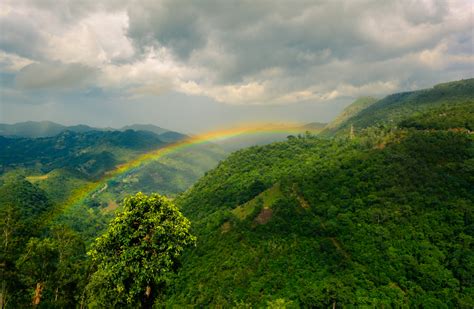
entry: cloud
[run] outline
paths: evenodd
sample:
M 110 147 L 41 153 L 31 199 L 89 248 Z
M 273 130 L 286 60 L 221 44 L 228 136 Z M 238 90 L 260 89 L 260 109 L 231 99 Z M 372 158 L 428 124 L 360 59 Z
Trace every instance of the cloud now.
M 70 88 L 79 88 L 84 86 L 89 83 L 93 83 L 96 73 L 96 69 L 79 64 L 64 64 L 56 62 L 57 63 L 34 63 L 26 66 L 20 70 L 16 77 L 16 85 L 22 89 L 36 89 L 53 88 L 57 89 Z
M 193 96 L 206 96 L 222 103 L 238 105 L 282 105 L 300 102 L 322 102 L 365 95 L 383 95 L 391 92 L 432 85 L 437 82 L 472 76 L 474 63 L 472 45 L 472 3 L 462 0 L 344 1 L 340 0 L 322 1 L 228 1 L 208 0 L 191 2 L 186 0 L 82 1 L 18 1 L 4 1 L 4 9 L 0 16 L 0 69 L 10 72 L 17 72 L 17 86 L 25 88 L 56 88 L 83 87 L 93 80 L 96 86 L 111 92 L 123 91 L 124 95 L 132 97 L 153 95 L 160 96 L 169 92 L 179 92 Z
M 129 35 L 137 47 L 156 46 L 167 48 L 177 61 L 204 73 L 200 77 L 175 83 L 178 91 L 209 96 L 220 102 L 235 104 L 284 104 L 307 100 L 324 100 L 335 97 L 356 95 L 361 92 L 353 89 L 364 89 L 372 94 L 381 94 L 407 87 L 415 77 L 425 77 L 427 86 L 433 82 L 433 72 L 439 69 L 437 76 L 450 66 L 450 60 L 472 65 L 472 59 L 465 53 L 454 58 L 441 52 L 450 50 L 445 43 L 454 44 L 460 33 L 468 35 L 472 43 L 472 21 L 468 4 L 462 1 L 327 1 L 311 2 L 261 1 L 257 3 L 208 1 L 192 2 L 176 1 L 147 2 L 128 8 L 129 20 Z
M 19 56 L 20 55 L 0 51 L 0 70 L 3 72 L 9 72 L 9 73 L 18 71 L 24 67 L 32 63 L 33 63 L 33 61 L 27 58 Z

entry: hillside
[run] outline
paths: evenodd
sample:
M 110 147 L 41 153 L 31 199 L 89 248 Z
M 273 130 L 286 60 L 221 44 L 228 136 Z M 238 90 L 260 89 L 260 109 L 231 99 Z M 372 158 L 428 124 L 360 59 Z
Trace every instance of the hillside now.
M 288 307 L 451 307 L 470 308 L 474 303 L 473 256 L 474 223 L 473 219 L 474 191 L 474 147 L 472 131 L 474 107 L 469 92 L 471 80 L 439 85 L 430 90 L 390 96 L 367 107 L 343 122 L 342 128 L 353 121 L 358 130 L 354 137 L 339 133 L 339 137 L 329 139 L 310 135 L 291 137 L 286 141 L 237 151 L 207 174 L 176 200 L 185 215 L 191 219 L 198 241 L 197 249 L 188 251 L 183 260 L 183 267 L 163 300 L 170 306 L 263 306 L 284 305 Z M 381 123 L 393 124 L 380 127 Z
M 296 131 L 242 135 L 223 141 L 224 147 L 237 149 L 245 144 L 267 144 L 238 150 L 228 157 L 221 144 L 199 143 L 181 148 L 108 179 L 102 177 L 121 163 L 127 162 L 148 151 L 166 146 L 184 136 L 175 132 L 154 133 L 144 130 L 72 132 L 64 131 L 55 136 L 35 139 L 0 137 L 2 172 L 0 179 L 0 207 L 3 249 L 2 270 L 11 303 L 26 308 L 38 283 L 45 282 L 42 299 L 43 307 L 75 307 L 79 301 L 94 307 L 94 301 L 87 298 L 87 285 L 94 267 L 85 252 L 104 230 L 125 197 L 138 191 L 169 195 L 192 224 L 192 233 L 197 236 L 197 247 L 186 250 L 180 261 L 180 271 L 166 279 L 168 284 L 161 287 L 157 306 L 173 307 L 342 308 L 346 307 L 407 308 L 472 308 L 474 304 L 474 134 L 474 104 L 469 93 L 473 83 L 469 80 L 444 84 L 409 94 L 396 94 L 378 101 L 363 99 L 348 107 L 328 134 L 293 133 Z M 101 178 L 98 186 L 82 195 L 82 188 L 88 188 Z M 81 199 L 68 202 L 78 191 Z M 355 128 L 354 134 L 348 134 L 351 125 Z M 315 124 L 315 133 L 319 132 L 320 124 Z
M 352 103 L 344 109 L 340 115 L 339 115 L 332 121 L 326 125 L 323 131 L 323 134 L 327 134 L 334 131 L 336 129 L 342 124 L 350 118 L 354 116 L 364 109 L 377 102 L 377 99 L 372 97 L 361 97 Z
M 129 130 L 124 132 L 116 131 L 105 132 L 99 131 L 93 131 L 81 133 L 66 131 L 52 137 L 31 139 L 27 138 L 10 138 L 0 137 L 0 146 L 3 150 L 0 155 L 1 171 L 3 172 L 13 168 L 33 168 L 44 174 L 56 168 L 68 168 L 90 177 L 97 177 L 120 162 L 124 162 L 138 153 L 164 146 L 166 143 L 153 133 Z
M 325 123 L 317 122 L 313 122 L 311 123 L 305 124 L 302 128 L 310 130 L 310 131 L 315 130 L 321 130 L 329 124 Z
M 156 134 L 159 135 L 169 131 L 169 130 L 150 124 L 135 124 L 131 125 L 125 126 L 120 129 L 122 131 L 130 130 L 141 131 L 148 131 Z
M 352 116 L 348 118 L 333 129 L 332 132 L 348 132 L 351 124 L 356 130 L 373 126 L 395 126 L 407 118 L 412 117 L 416 114 L 429 113 L 431 109 L 446 108 L 455 108 L 454 105 L 471 105 L 474 100 L 474 79 L 463 80 L 445 83 L 436 85 L 432 88 L 422 90 L 392 94 L 376 102 Z
M 27 121 L 29 122 L 24 122 L 12 124 L 0 124 L 0 136 L 11 137 L 19 137 L 32 138 L 49 137 L 57 135 L 67 130 L 80 133 L 85 132 L 102 130 L 102 129 L 90 127 L 91 126 L 84 125 L 66 126 L 49 121 Z
M 129 161 L 143 153 L 160 148 L 185 138 L 187 136 L 174 132 L 168 131 L 159 135 L 146 131 L 125 130 L 127 131 L 92 131 L 80 133 L 69 131 L 64 131 L 53 137 L 37 138 L 14 138 L 0 137 L 0 174 L 9 175 L 19 175 L 36 184 L 48 193 L 53 200 L 58 203 L 67 199 L 72 192 L 90 182 L 98 179 L 118 165 Z M 111 203 L 120 203 L 123 197 L 138 191 L 151 192 L 158 191 L 163 194 L 173 195 L 185 190 L 208 170 L 216 166 L 217 162 L 225 157 L 225 152 L 217 146 L 212 144 L 205 144 L 169 154 L 157 161 L 150 162 L 131 171 L 110 182 L 106 190 L 102 190 L 90 204 L 106 207 Z
M 261 126 L 261 130 L 250 130 L 247 132 L 243 131 L 242 133 L 235 136 L 215 140 L 213 142 L 224 149 L 229 153 L 235 151 L 248 147 L 263 145 L 286 140 L 288 136 L 304 135 L 307 133 L 315 134 L 320 132 L 326 124 L 315 122 L 304 125 L 284 124 L 280 125 L 271 123 Z M 274 130 L 268 128 L 270 128 L 277 128 Z
M 81 133 L 93 131 L 125 131 L 129 130 L 150 132 L 158 135 L 162 135 L 165 133 L 170 133 L 169 136 L 177 135 L 185 136 L 182 134 L 150 124 L 136 124 L 125 126 L 119 129 L 107 128 L 99 128 L 81 124 L 68 126 L 49 121 L 28 121 L 26 122 L 21 122 L 13 124 L 8 124 L 0 123 L 0 136 L 19 138 L 30 138 L 53 137 L 65 131 L 69 131 L 77 133 Z
M 157 191 L 164 195 L 170 196 L 174 196 L 186 190 L 208 171 L 216 166 L 218 162 L 226 157 L 226 152 L 218 146 L 210 143 L 199 145 L 195 145 L 170 154 L 137 168 L 123 174 L 108 182 L 106 187 L 99 193 L 95 195 L 94 202 L 99 204 L 104 207 L 109 207 L 115 204 L 120 204 L 125 196 L 138 192 L 142 192 L 149 194 Z
M 382 149 L 365 147 L 362 140 L 351 142 L 321 140 L 315 137 L 295 138 L 286 142 L 251 148 L 235 153 L 203 178 L 178 200 L 183 211 L 193 222 L 199 243 L 197 248 L 186 255 L 175 285 L 170 288 L 167 300 L 169 305 L 230 306 L 250 304 L 260 306 L 280 300 L 298 307 L 327 307 L 336 304 L 344 306 L 395 306 L 462 307 L 472 303 L 472 236 L 474 225 L 472 218 L 474 199 L 472 171 L 474 145 L 471 137 L 465 133 L 441 132 L 403 131 Z

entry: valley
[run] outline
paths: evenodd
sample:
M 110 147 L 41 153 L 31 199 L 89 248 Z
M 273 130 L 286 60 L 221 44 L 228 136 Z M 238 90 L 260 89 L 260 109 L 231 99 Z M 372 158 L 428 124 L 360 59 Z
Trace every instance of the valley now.
M 470 307 L 473 300 L 473 263 L 474 148 L 472 131 L 474 126 L 474 78 L 437 85 L 429 89 L 390 95 L 380 100 L 364 96 L 350 105 L 331 123 L 288 126 L 271 125 L 220 131 L 191 136 L 148 125 L 133 125 L 122 130 L 104 129 L 70 130 L 66 126 L 28 123 L 31 128 L 8 126 L 8 134 L 0 137 L 0 200 L 3 237 L 2 275 L 9 280 L 3 291 L 12 304 L 28 305 L 36 282 L 43 284 L 41 302 L 46 307 L 67 307 L 88 302 L 92 306 L 105 306 L 110 299 L 91 290 L 90 271 L 94 266 L 86 253 L 122 209 L 124 198 L 139 192 L 168 196 L 191 224 L 190 230 L 196 237 L 196 245 L 183 251 L 179 270 L 168 278 L 156 302 L 168 307 L 339 307 Z M 31 132 L 43 132 L 34 137 Z

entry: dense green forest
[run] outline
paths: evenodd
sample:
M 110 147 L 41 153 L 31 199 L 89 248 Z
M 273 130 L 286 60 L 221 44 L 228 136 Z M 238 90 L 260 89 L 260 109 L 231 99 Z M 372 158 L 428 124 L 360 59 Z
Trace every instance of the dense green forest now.
M 85 137 L 98 132 L 64 132 L 54 137 L 35 140 L 27 139 L 3 140 L 2 165 L 0 196 L 2 239 L 2 300 L 8 309 L 35 304 L 45 308 L 150 306 L 150 299 L 156 299 L 155 307 L 259 307 L 282 308 L 315 307 L 319 308 L 374 307 L 472 308 L 474 304 L 474 146 L 472 133 L 474 117 L 474 79 L 438 85 L 430 89 L 391 95 L 380 100 L 364 98 L 355 102 L 320 135 L 308 134 L 289 136 L 286 141 L 238 150 L 216 165 L 225 156 L 219 146 L 202 144 L 200 148 L 162 159 L 108 181 L 81 204 L 67 209 L 59 216 L 50 216 L 75 189 L 85 185 L 122 160 L 128 160 L 138 153 L 134 147 L 149 147 L 138 140 L 116 147 L 117 138 L 95 144 Z M 121 155 L 104 168 L 76 169 L 84 163 L 79 160 L 85 148 L 98 155 L 103 151 Z M 120 204 L 122 198 L 137 191 L 154 192 L 176 197 L 172 200 L 156 195 L 134 195 Z M 167 143 L 155 133 L 147 132 L 155 148 Z M 46 161 L 41 155 L 48 148 L 59 152 Z M 72 139 L 64 149 L 56 146 L 64 135 Z M 74 157 L 79 163 L 67 166 Z M 33 148 L 39 155 L 27 154 Z M 116 206 L 118 215 L 112 220 Z M 16 158 L 15 151 L 24 154 Z
M 364 128 L 371 126 L 388 126 L 395 127 L 402 121 L 409 117 L 423 113 L 427 113 L 431 110 L 443 107 L 455 108 L 459 105 L 463 106 L 467 109 L 472 105 L 474 89 L 474 79 L 464 80 L 439 84 L 432 88 L 415 91 L 398 93 L 390 95 L 380 100 L 370 104 L 341 123 L 334 125 L 335 128 L 326 131 L 331 134 L 335 132 L 348 132 L 351 126 L 357 129 Z M 465 117 L 460 114 L 456 114 L 460 117 Z M 443 122 L 442 117 L 438 122 Z M 328 127 L 332 127 L 330 123 Z
M 169 292 L 168 303 L 180 305 L 194 303 L 205 306 L 212 304 L 231 306 L 242 304 L 263 306 L 281 299 L 296 306 L 328 307 L 334 304 L 361 306 L 412 307 L 468 307 L 472 304 L 473 286 L 472 222 L 474 150 L 471 136 L 465 133 L 408 131 L 391 132 L 393 138 L 383 148 L 361 135 L 354 140 L 328 141 L 309 136 L 267 146 L 248 149 L 234 154 L 178 200 L 183 212 L 193 223 L 198 239 L 197 249 L 188 253 L 183 261 L 183 268 Z
M 287 142 L 245 149 L 234 153 L 177 200 L 184 214 L 192 221 L 198 240 L 197 249 L 187 252 L 183 261 L 183 267 L 168 291 L 165 304 L 181 306 L 187 304 L 248 307 L 255 306 L 320 307 L 343 306 L 448 308 L 452 307 L 471 308 L 474 304 L 473 206 L 474 202 L 474 147 L 472 134 L 474 79 L 440 85 L 414 93 L 393 95 L 377 102 L 370 99 L 358 100 L 339 123 L 328 126 L 337 137 L 323 139 L 309 135 L 289 138 Z M 366 104 L 365 109 L 357 110 L 359 104 Z M 353 124 L 353 136 L 347 129 Z

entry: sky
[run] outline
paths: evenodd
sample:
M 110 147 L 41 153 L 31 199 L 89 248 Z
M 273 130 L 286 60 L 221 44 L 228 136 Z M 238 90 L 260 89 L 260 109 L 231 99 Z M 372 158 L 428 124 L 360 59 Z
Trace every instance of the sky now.
M 85 124 L 103 127 L 118 127 L 135 123 L 149 123 L 188 133 L 204 131 L 246 122 L 328 122 L 359 96 L 382 97 L 390 93 L 431 87 L 437 83 L 474 77 L 474 58 L 473 47 L 474 25 L 473 0 L 369 0 L 257 1 L 111 0 L 69 0 L 1 0 L 0 8 L 0 122 L 9 123 L 31 120 L 49 120 L 65 124 Z

